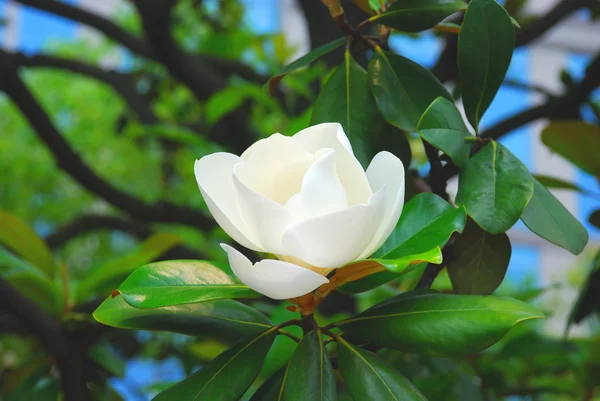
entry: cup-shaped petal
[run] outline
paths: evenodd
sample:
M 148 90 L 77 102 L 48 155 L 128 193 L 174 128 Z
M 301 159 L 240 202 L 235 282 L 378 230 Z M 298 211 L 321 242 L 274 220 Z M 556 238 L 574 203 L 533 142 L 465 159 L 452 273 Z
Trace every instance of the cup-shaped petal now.
M 314 290 L 329 281 L 327 278 L 306 268 L 291 263 L 278 260 L 266 259 L 259 262 L 253 265 L 250 260 L 234 248 L 225 244 L 221 244 L 222 248 L 227 252 L 230 264 L 233 272 L 244 284 L 256 291 L 272 299 L 288 299 L 298 297 L 306 294 Z

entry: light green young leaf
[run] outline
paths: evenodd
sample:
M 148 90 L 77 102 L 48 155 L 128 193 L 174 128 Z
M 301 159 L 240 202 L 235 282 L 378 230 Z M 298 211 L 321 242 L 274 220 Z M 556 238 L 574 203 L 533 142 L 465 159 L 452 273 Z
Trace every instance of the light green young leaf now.
M 56 265 L 51 251 L 43 240 L 27 224 L 17 217 L 6 212 L 0 210 L 0 244 L 5 246 L 17 253 L 30 262 L 46 275 L 52 277 L 55 273 L 56 269 Z
M 136 269 L 141 266 L 155 259 L 173 247 L 181 243 L 182 239 L 178 236 L 168 233 L 158 233 L 145 240 L 136 250 L 125 256 L 102 265 L 97 266 L 89 271 L 81 282 L 77 283 L 76 287 L 75 298 L 81 300 L 98 293 L 108 293 L 117 288 L 121 281 Z

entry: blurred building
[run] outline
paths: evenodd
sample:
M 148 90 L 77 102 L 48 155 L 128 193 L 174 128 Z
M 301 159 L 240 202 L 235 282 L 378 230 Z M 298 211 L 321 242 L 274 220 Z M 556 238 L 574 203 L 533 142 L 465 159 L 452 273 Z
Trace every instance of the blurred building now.
M 564 69 L 576 79 L 582 76 L 585 66 L 592 55 L 600 51 L 600 22 L 591 22 L 586 13 L 577 13 L 568 18 L 532 44 L 515 52 L 508 76 L 512 84 L 503 86 L 482 122 L 483 129 L 509 116 L 543 101 L 547 93 L 560 94 L 563 88 L 559 77 Z M 586 222 L 589 214 L 600 207 L 600 196 L 595 198 L 572 191 L 554 191 L 559 198 L 588 228 L 591 238 L 587 251 L 578 258 L 530 233 L 521 222 L 510 231 L 513 245 L 513 257 L 508 273 L 509 281 L 518 284 L 527 280 L 537 286 L 568 282 L 573 267 L 586 260 L 586 253 L 600 245 L 600 231 Z M 51 40 L 72 39 L 84 35 L 93 38 L 96 34 L 93 30 L 7 0 L 0 0 L 0 15 L 5 25 L 0 27 L 0 45 L 6 49 L 35 53 Z M 500 140 L 517 155 L 533 172 L 558 177 L 577 184 L 594 193 L 600 193 L 597 180 L 575 168 L 560 157 L 554 155 L 540 142 L 540 131 L 546 124 L 542 121 L 520 128 Z M 306 23 L 296 0 L 242 0 L 247 6 L 247 19 L 259 33 L 283 31 L 299 56 L 309 49 Z M 393 37 L 391 44 L 399 52 L 426 66 L 432 66 L 442 45 L 441 41 L 432 34 L 426 34 L 417 39 L 401 36 Z M 558 334 L 562 332 L 566 314 L 573 302 L 577 290 L 564 288 L 555 290 L 546 296 L 547 303 L 557 310 L 555 318 L 548 320 L 548 329 Z M 63 0 L 103 15 L 111 15 L 124 0 Z M 560 0 L 528 0 L 528 13 L 542 15 Z M 590 110 L 584 110 L 585 118 L 594 119 Z M 536 87 L 542 91 L 530 90 L 523 87 Z

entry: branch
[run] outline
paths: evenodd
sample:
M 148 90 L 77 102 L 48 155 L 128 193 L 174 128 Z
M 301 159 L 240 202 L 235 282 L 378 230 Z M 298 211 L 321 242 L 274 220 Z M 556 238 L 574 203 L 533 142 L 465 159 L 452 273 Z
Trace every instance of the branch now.
M 177 0 L 133 0 L 141 16 L 143 26 L 147 39 L 159 61 L 163 63 L 175 78 L 189 88 L 200 103 L 206 100 L 216 92 L 226 87 L 227 83 L 224 77 L 206 64 L 195 62 L 196 58 L 180 49 L 178 44 L 172 36 L 171 31 L 170 17 Z M 213 131 L 212 139 L 239 153 L 241 153 L 253 143 L 255 137 L 254 133 L 250 132 L 246 113 L 242 110 L 238 109 L 216 124 Z
M 97 29 L 108 37 L 132 51 L 147 58 L 154 58 L 152 50 L 145 41 L 131 34 L 111 21 L 103 17 L 80 8 L 72 6 L 66 3 L 55 0 L 13 0 L 19 3 L 63 17 Z
M 61 380 L 65 401 L 78 401 L 90 399 L 90 395 L 85 383 L 83 368 L 83 359 L 85 355 L 70 351 L 70 345 L 58 321 L 50 316 L 38 306 L 5 281 L 0 278 L 0 307 L 6 312 L 18 320 L 20 326 L 32 335 L 36 337 L 49 354 L 55 359 L 61 375 Z
M 515 46 L 520 47 L 531 43 L 543 35 L 560 21 L 579 9 L 584 8 L 589 8 L 600 4 L 600 0 L 562 0 L 551 9 L 546 15 L 516 31 Z M 441 82 L 455 80 L 458 76 L 457 58 L 458 42 L 456 35 L 448 36 L 445 47 L 432 70 Z
M 17 2 L 82 24 L 96 29 L 108 37 L 127 48 L 134 53 L 150 59 L 157 59 L 151 46 L 143 39 L 131 34 L 113 22 L 101 16 L 57 0 L 14 0 Z M 227 75 L 238 75 L 247 80 L 259 83 L 265 83 L 268 79 L 243 63 L 210 55 L 200 54 L 191 56 L 196 62 L 214 66 L 216 70 Z
M 599 0 L 563 0 L 558 3 L 546 14 L 542 17 L 518 30 L 516 35 L 515 42 L 516 47 L 524 46 L 534 41 L 543 35 L 560 21 L 579 9 L 585 8 L 589 8 L 600 5 Z
M 151 235 L 151 231 L 142 223 L 113 216 L 101 215 L 83 215 L 72 220 L 59 228 L 44 239 L 50 248 L 55 249 L 63 245 L 70 240 L 75 237 L 99 230 L 114 230 L 124 232 L 132 235 L 137 238 L 142 239 Z
M 81 235 L 100 230 L 120 231 L 131 235 L 141 240 L 145 239 L 153 234 L 152 230 L 144 223 L 115 216 L 99 215 L 83 215 L 72 220 L 59 228 L 45 238 L 46 243 L 53 249 L 60 247 L 70 240 Z M 181 259 L 209 259 L 207 255 L 180 245 L 173 248 L 161 256 L 160 260 Z
M 116 188 L 97 175 L 81 158 L 61 135 L 45 112 L 19 76 L 15 65 L 0 53 L 0 89 L 6 93 L 20 110 L 36 132 L 38 136 L 48 147 L 53 154 L 59 168 L 63 170 L 82 186 L 111 204 L 121 209 L 137 219 L 149 222 L 165 222 L 183 224 L 210 230 L 214 225 L 213 221 L 197 211 L 166 202 L 162 202 L 152 205 L 144 202 Z
M 580 106 L 585 103 L 594 89 L 600 86 L 600 56 L 598 56 L 586 67 L 586 74 L 580 82 L 568 88 L 562 96 L 558 97 L 549 98 L 545 103 L 531 108 L 502 121 L 481 133 L 481 137 L 497 140 L 509 132 L 515 129 L 539 119 L 543 118 L 558 119 L 567 119 L 578 118 Z M 448 179 L 458 173 L 458 169 L 453 165 L 449 164 L 444 167 L 444 178 Z
M 80 61 L 62 58 L 54 56 L 41 54 L 29 56 L 22 53 L 5 53 L 0 51 L 6 57 L 13 57 L 14 63 L 19 66 L 33 68 L 56 68 L 70 71 L 80 75 L 87 76 L 103 82 L 111 87 L 123 98 L 138 117 L 143 124 L 153 124 L 159 121 L 152 111 L 152 107 L 148 99 L 137 91 L 133 78 L 128 74 L 121 73 L 114 70 L 106 70 Z

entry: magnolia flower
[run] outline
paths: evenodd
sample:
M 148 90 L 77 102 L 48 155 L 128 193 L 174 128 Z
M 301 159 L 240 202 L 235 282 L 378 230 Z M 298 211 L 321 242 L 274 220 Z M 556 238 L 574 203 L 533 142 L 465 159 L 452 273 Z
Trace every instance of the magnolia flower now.
M 239 279 L 252 289 L 274 299 L 288 299 L 306 294 L 328 282 L 326 275 L 333 269 L 369 256 L 380 247 L 393 230 L 400 216 L 404 202 L 404 170 L 402 162 L 390 152 L 380 152 L 373 159 L 365 172 L 354 155 L 351 145 L 339 123 L 324 123 L 307 128 L 290 137 L 277 133 L 256 142 L 240 156 L 224 152 L 211 154 L 195 162 L 195 175 L 201 192 L 212 215 L 225 232 L 241 245 L 255 251 L 275 254 L 280 260 L 266 259 L 254 264 L 236 249 L 225 244 L 220 245 L 227 253 L 232 270 Z

